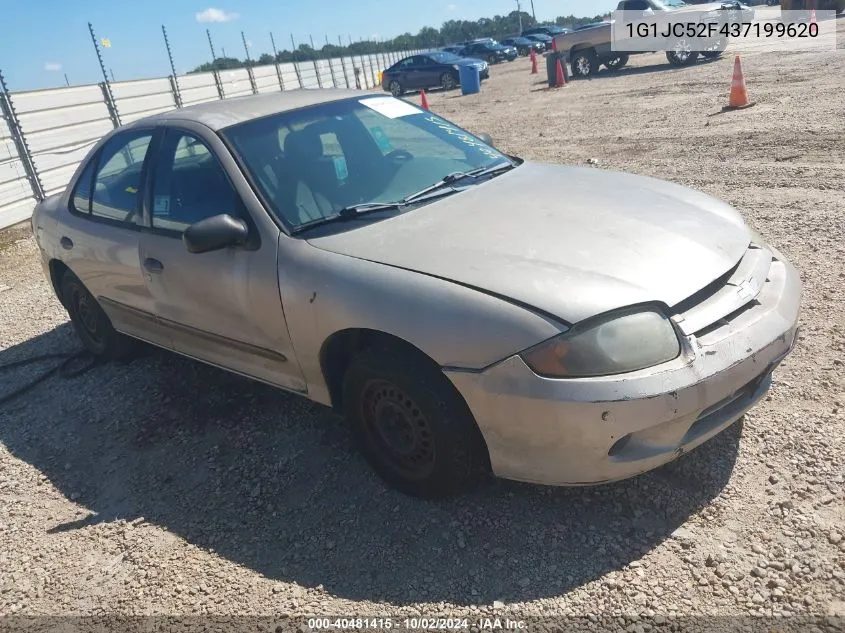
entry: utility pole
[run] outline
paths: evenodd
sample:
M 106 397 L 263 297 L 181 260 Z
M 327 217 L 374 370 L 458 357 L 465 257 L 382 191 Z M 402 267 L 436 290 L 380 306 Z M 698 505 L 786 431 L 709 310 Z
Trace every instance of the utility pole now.
M 523 27 L 520 0 L 516 0 L 519 23 L 519 30 L 521 36 L 523 29 Z
M 535 22 L 536 22 L 536 14 L 534 6 L 534 0 L 531 0 L 531 4 L 532 16 Z

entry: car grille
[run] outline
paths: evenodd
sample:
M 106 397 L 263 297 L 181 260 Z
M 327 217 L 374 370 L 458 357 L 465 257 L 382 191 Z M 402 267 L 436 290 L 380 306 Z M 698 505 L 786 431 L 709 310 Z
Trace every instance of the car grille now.
M 673 321 L 686 336 L 695 336 L 700 339 L 707 338 L 719 340 L 718 331 L 729 325 L 742 315 L 760 305 L 758 298 L 770 282 L 769 275 L 773 266 L 779 263 L 770 250 L 763 245 L 752 242 L 738 263 L 723 275 L 703 289 L 674 307 Z

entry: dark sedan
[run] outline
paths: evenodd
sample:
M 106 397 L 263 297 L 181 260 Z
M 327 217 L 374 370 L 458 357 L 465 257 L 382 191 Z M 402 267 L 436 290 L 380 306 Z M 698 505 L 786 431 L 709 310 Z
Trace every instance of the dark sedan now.
M 535 33 L 523 36 L 527 39 L 543 44 L 546 50 L 552 50 L 553 46 L 553 38 L 547 35 L 540 33 Z
M 441 51 L 411 56 L 401 60 L 385 71 L 382 78 L 382 88 L 397 97 L 410 90 L 430 89 L 439 87 L 448 90 L 453 89 L 460 85 L 460 67 L 465 66 L 471 66 L 478 69 L 481 79 L 489 78 L 489 66 L 484 60 L 462 58 L 447 52 Z
M 524 56 L 529 55 L 532 48 L 537 53 L 541 53 L 545 51 L 546 47 L 543 43 L 523 37 L 515 37 L 502 40 L 500 44 L 516 48 L 518 54 Z
M 466 57 L 481 59 L 486 61 L 491 64 L 506 61 L 513 61 L 518 55 L 517 50 L 512 47 L 504 46 L 488 41 L 470 43 L 465 47 L 462 54 Z

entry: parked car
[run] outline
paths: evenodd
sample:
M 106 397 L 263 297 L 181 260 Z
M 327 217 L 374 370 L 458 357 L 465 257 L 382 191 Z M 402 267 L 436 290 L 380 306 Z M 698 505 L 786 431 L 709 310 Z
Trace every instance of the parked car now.
M 503 154 L 483 138 L 403 100 L 348 90 L 308 90 L 236 98 L 178 109 L 136 121 L 107 133 L 79 165 L 66 190 L 37 204 L 31 221 L 45 273 L 86 348 L 98 358 L 126 358 L 135 338 L 279 387 L 345 413 L 353 435 L 373 468 L 400 491 L 431 498 L 462 490 L 488 469 L 501 477 L 550 484 L 592 484 L 628 477 L 670 461 L 724 430 L 765 395 L 774 369 L 795 344 L 801 294 L 800 278 L 785 257 L 749 229 L 735 208 L 706 195 L 665 181 L 589 168 L 538 164 Z
M 513 47 L 517 50 L 518 54 L 524 56 L 529 55 L 531 50 L 533 49 L 535 53 L 541 53 L 545 51 L 545 45 L 537 41 L 521 37 L 514 37 L 512 38 L 508 38 L 501 41 L 502 45 Z
M 569 29 L 556 25 L 539 25 L 522 31 L 522 37 L 540 34 L 551 37 L 569 32 Z
M 453 54 L 457 56 L 462 57 L 462 53 L 465 47 L 463 46 L 458 45 L 454 46 L 443 47 L 441 51 Z
M 408 90 L 430 89 L 439 87 L 448 90 L 453 89 L 460 85 L 460 66 L 469 66 L 477 68 L 481 79 L 489 78 L 489 67 L 486 61 L 459 57 L 447 52 L 437 51 L 429 53 L 411 56 L 401 60 L 383 72 L 382 77 L 382 88 L 395 96 L 400 96 Z
M 504 46 L 490 41 L 470 42 L 463 50 L 463 55 L 470 58 L 475 58 L 484 60 L 491 64 L 507 61 L 514 61 L 518 56 L 516 48 Z
M 546 51 L 551 51 L 553 48 L 553 38 L 549 36 L 542 33 L 536 33 L 523 36 L 526 37 L 525 38 L 543 45 Z

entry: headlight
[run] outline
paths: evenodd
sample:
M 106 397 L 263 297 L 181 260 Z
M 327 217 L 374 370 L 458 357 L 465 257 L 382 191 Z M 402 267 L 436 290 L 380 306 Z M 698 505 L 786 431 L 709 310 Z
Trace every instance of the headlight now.
M 673 326 L 667 317 L 653 309 L 633 308 L 608 314 L 576 325 L 570 330 L 523 353 L 522 357 L 535 373 L 546 377 L 571 378 L 611 375 L 635 371 L 672 360 L 680 354 L 680 345 Z

